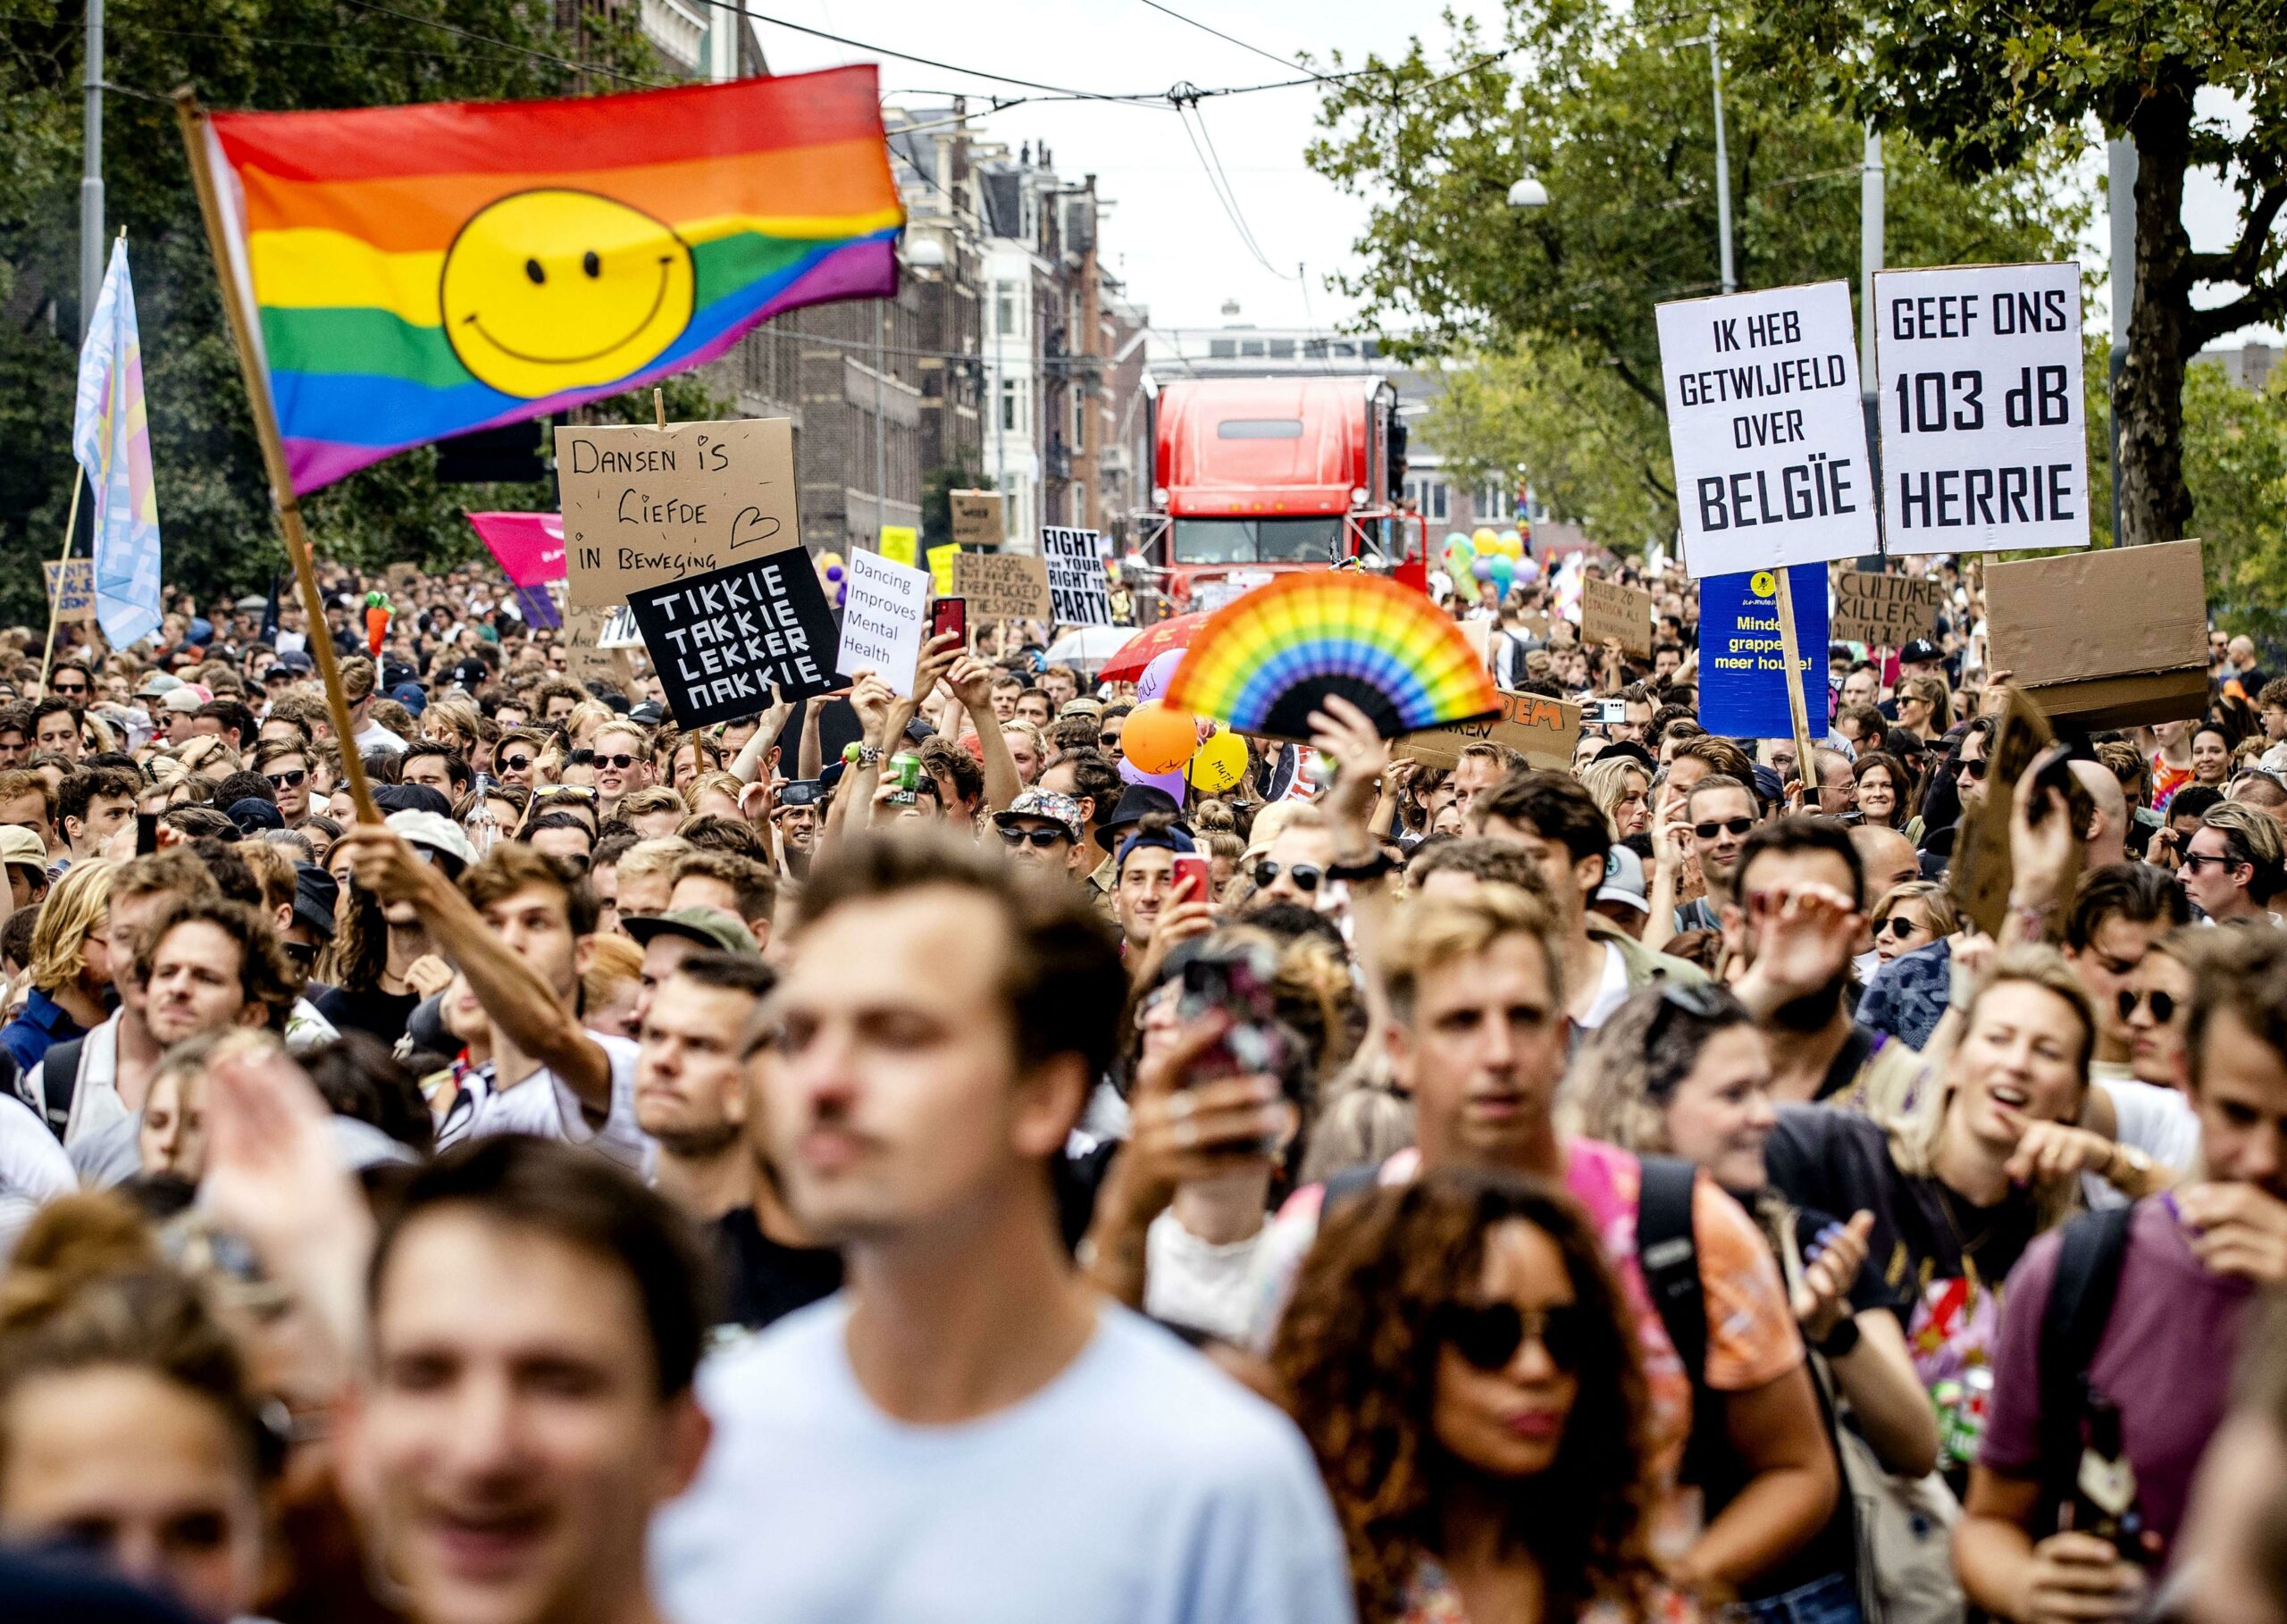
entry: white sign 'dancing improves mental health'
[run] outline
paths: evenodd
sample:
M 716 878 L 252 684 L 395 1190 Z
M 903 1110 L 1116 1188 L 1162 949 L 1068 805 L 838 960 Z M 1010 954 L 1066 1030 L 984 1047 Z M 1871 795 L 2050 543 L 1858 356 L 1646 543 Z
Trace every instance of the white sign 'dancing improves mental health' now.
M 851 677 L 870 670 L 901 698 L 911 698 L 932 578 L 928 570 L 903 565 L 868 551 L 852 550 L 848 561 L 847 591 L 843 606 L 842 639 L 834 669 Z
M 1656 312 L 1685 559 L 1691 577 L 1737 573 L 1872 554 L 1878 550 L 1875 503 L 1859 389 L 1854 327 L 1847 283 L 1835 281 L 1660 305 Z
M 2073 263 L 1882 271 L 1873 278 L 1886 549 L 1894 555 L 2089 547 L 2090 539 L 2080 272 Z

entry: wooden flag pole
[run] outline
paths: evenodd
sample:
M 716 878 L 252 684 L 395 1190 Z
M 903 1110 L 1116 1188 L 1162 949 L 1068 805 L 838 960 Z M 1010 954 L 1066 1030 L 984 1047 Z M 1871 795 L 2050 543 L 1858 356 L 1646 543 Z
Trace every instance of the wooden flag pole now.
M 1799 654 L 1789 567 L 1781 566 L 1772 572 L 1777 581 L 1776 599 L 1790 720 L 1797 751 L 1798 783 L 1802 787 L 1803 810 L 1811 810 L 1818 778 L 1802 686 Z
M 173 96 L 187 155 L 271 488 L 307 619 L 308 641 L 321 675 L 348 784 L 359 822 L 381 822 L 355 740 L 352 723 L 299 506 L 277 424 L 274 406 L 248 321 L 248 307 L 238 278 L 209 158 L 205 116 L 191 87 L 183 86 Z
M 71 550 L 85 471 L 74 459 L 74 481 L 67 517 L 67 525 L 59 563 L 57 578 L 52 591 L 51 613 L 38 681 L 38 692 L 46 699 L 55 641 L 59 629 L 61 603 L 66 585 L 65 575 Z

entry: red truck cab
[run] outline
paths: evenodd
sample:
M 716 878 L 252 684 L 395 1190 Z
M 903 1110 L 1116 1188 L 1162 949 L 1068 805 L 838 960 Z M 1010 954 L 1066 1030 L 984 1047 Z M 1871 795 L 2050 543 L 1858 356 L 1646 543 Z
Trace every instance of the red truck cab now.
M 1163 383 L 1152 405 L 1153 506 L 1142 528 L 1145 552 L 1174 612 L 1213 607 L 1278 573 L 1357 560 L 1365 567 L 1388 572 L 1421 555 L 1427 540 L 1418 516 L 1398 512 L 1393 498 L 1403 488 L 1405 437 L 1392 382 L 1376 376 L 1288 375 L 1265 378 L 1187 380 Z

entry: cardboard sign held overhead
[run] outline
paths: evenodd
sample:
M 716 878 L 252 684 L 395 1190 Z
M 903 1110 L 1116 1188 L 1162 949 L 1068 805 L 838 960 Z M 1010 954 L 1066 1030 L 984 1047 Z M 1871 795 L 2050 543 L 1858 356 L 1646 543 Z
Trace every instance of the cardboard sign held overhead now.
M 850 555 L 835 671 L 852 677 L 867 671 L 883 679 L 900 698 L 911 697 L 930 589 L 929 573 L 867 552 Z
M 1692 578 L 1738 573 L 1873 554 L 1879 548 L 1848 286 L 1834 281 L 1659 305 L 1656 314 L 1686 564 Z
M 1897 648 L 1915 639 L 1931 637 L 1943 599 L 1943 583 L 1937 579 L 1882 573 L 1849 571 L 1835 577 L 1832 636 L 1840 640 L 1863 642 L 1872 647 Z
M 632 660 L 627 649 L 607 649 L 600 645 L 603 632 L 620 607 L 567 606 L 564 611 L 560 635 L 566 648 L 566 674 L 582 686 L 599 681 L 626 688 L 633 683 Z
M 1872 282 L 1882 448 L 1882 504 L 1888 551 L 1894 555 L 2089 547 L 2090 540 L 2080 272 L 2077 264 L 2036 264 L 1876 272 Z
M 1041 533 L 1041 554 L 1047 565 L 1053 620 L 1061 625 L 1110 625 L 1114 624 L 1110 598 L 1110 585 L 1096 531 L 1048 526 Z
M 940 597 L 951 597 L 955 595 L 953 571 L 955 559 L 959 556 L 959 545 L 948 543 L 928 548 L 926 555 L 926 565 L 931 575 L 934 592 Z
M 1016 554 L 984 555 L 962 552 L 952 560 L 953 594 L 966 599 L 972 622 L 1017 619 L 1048 620 L 1051 606 L 1046 563 L 1036 556 Z
M 791 420 L 764 419 L 666 425 L 568 425 L 556 431 L 570 602 L 580 607 L 611 606 L 630 600 L 635 590 L 800 547 Z
M 1581 707 L 1544 697 L 1504 692 L 1500 717 L 1419 732 L 1400 737 L 1394 744 L 1395 756 L 1435 767 L 1452 767 L 1468 745 L 1482 742 L 1500 744 L 1520 752 L 1533 767 L 1569 772 L 1583 724 Z
M 411 587 L 421 578 L 423 573 L 418 563 L 400 561 L 387 565 L 385 571 L 385 578 L 390 590 L 394 593 L 402 591 Z
M 1002 494 L 997 490 L 956 490 L 950 492 L 952 537 L 954 541 L 964 546 L 1001 547 L 1005 540 Z
M 668 703 L 679 726 L 689 729 L 758 716 L 772 705 L 774 686 L 787 701 L 819 696 L 844 686 L 830 669 L 838 632 L 816 572 L 805 556 L 774 556 L 736 563 L 690 579 L 637 591 L 629 598 Z
M 2205 710 L 2207 691 L 2207 607 L 2199 542 L 2191 540 L 1988 565 L 1984 573 L 1990 634 L 1989 666 L 2007 672 L 2052 721 L 2077 728 L 2123 727 L 2199 716 Z
M 93 574 L 93 560 L 86 557 L 74 557 L 61 564 L 62 596 L 56 616 L 60 622 L 93 622 L 97 618 Z M 46 592 L 53 604 L 57 599 L 60 561 L 50 559 L 43 562 Z
M 1606 640 L 1616 640 L 1623 654 L 1648 660 L 1652 652 L 1654 597 L 1650 590 L 1591 578 L 1583 581 L 1581 637 L 1584 644 L 1598 649 Z
M 894 563 L 912 566 L 918 563 L 919 531 L 910 526 L 884 525 L 879 529 L 877 540 L 880 556 Z

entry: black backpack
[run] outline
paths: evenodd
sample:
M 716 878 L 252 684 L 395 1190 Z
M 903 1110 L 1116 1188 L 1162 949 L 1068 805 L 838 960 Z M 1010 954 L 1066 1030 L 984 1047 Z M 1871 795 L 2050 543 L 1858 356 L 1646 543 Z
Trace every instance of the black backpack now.
M 86 1041 L 84 1036 L 54 1043 L 46 1051 L 41 1062 L 42 1085 L 39 1098 L 30 1097 L 28 1073 L 20 1075 L 16 1086 L 25 1103 L 38 1112 L 59 1143 L 63 1141 L 77 1089 L 79 1074 Z
M 2040 1510 L 2051 1532 L 2073 1498 L 2084 1443 L 2083 1426 L 2090 1395 L 2089 1372 L 2115 1303 L 2127 1247 L 2132 1208 L 2125 1206 L 2078 1215 L 2062 1231 L 2057 1267 L 2040 1326 L 2037 1353 L 2040 1401 L 2038 1479 L 2041 1492 Z

